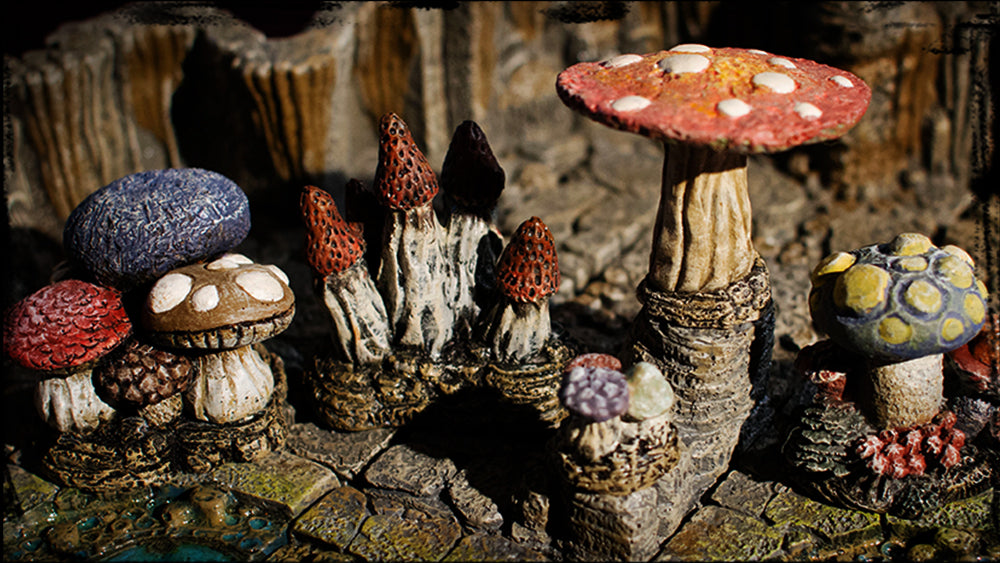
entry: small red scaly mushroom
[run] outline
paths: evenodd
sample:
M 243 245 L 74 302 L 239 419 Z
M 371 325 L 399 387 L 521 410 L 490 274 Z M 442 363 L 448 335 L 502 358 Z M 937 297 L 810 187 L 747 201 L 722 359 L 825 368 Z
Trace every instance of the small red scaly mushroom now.
M 91 430 L 114 415 L 114 410 L 98 397 L 91 378 L 93 367 L 110 352 L 128 339 L 133 330 L 118 291 L 70 278 L 45 287 L 16 303 L 6 314 L 4 325 L 4 350 L 7 355 L 24 367 L 44 373 L 48 377 L 38 383 L 35 394 L 36 408 L 46 422 L 61 432 Z
M 379 362 L 389 350 L 390 333 L 385 306 L 369 273 L 364 256 L 364 244 L 359 223 L 347 223 L 341 216 L 331 195 L 325 191 L 313 186 L 305 186 L 300 197 L 300 207 L 307 230 L 307 261 L 321 282 L 323 299 L 334 323 L 335 337 L 341 359 L 353 363 L 367 364 Z
M 492 220 L 497 202 L 504 187 L 505 173 L 497 161 L 481 128 L 473 121 L 467 120 L 460 124 L 454 133 L 442 167 L 440 185 L 450 212 L 444 251 L 450 260 L 452 276 L 446 289 L 452 296 L 447 300 L 453 304 L 456 321 L 455 334 L 469 335 L 481 310 L 477 302 L 477 291 L 493 289 L 482 286 L 482 279 L 477 280 L 477 272 L 494 265 L 502 245 L 501 238 Z
M 976 393 L 986 394 L 996 398 L 1000 398 L 1000 315 L 993 313 L 987 315 L 985 323 L 978 334 L 966 344 L 945 354 L 958 369 L 963 384 Z
M 486 333 L 486 340 L 496 358 L 502 361 L 523 362 L 532 359 L 541 349 L 551 335 L 551 324 L 547 298 L 559 288 L 560 276 L 554 240 L 547 226 L 537 217 L 531 217 L 519 226 L 501 255 L 497 267 L 497 278 L 500 296 L 489 319 Z
M 439 357 L 444 345 L 452 336 L 453 314 L 445 298 L 448 265 L 441 254 L 440 244 L 445 235 L 435 216 L 432 201 L 439 189 L 437 179 L 426 158 L 415 143 L 404 121 L 395 113 L 388 113 L 380 119 L 379 158 L 375 181 L 375 192 L 381 204 L 389 209 L 384 225 L 382 258 L 378 276 L 378 286 L 385 301 L 391 329 L 397 344 L 420 348 L 434 360 Z

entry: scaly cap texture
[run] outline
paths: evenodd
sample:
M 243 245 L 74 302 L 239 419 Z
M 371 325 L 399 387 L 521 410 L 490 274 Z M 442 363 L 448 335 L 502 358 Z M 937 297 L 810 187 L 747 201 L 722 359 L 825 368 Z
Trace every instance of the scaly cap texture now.
M 347 223 L 341 216 L 331 195 L 325 191 L 313 186 L 305 186 L 300 197 L 300 208 L 307 230 L 307 242 L 306 253 L 308 263 L 315 273 L 322 277 L 341 272 L 355 263 L 364 251 L 364 241 L 362 237 L 360 224 Z
M 537 302 L 555 292 L 560 285 L 560 274 L 554 240 L 547 226 L 537 217 L 532 217 L 519 226 L 499 259 L 497 269 L 498 284 L 503 294 L 511 300 L 524 303 Z
M 388 113 L 380 120 L 379 157 L 375 180 L 375 190 L 381 204 L 395 210 L 408 210 L 429 204 L 439 190 L 437 179 L 425 156 L 415 143 L 404 121 L 395 113 Z

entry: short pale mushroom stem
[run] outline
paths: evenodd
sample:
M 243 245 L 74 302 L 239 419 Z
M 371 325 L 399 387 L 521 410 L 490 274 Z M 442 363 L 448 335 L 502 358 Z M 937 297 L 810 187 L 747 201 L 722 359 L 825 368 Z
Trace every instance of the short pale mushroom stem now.
M 868 373 L 872 387 L 869 399 L 875 423 L 882 429 L 911 427 L 929 422 L 938 414 L 944 402 L 943 389 L 943 354 L 935 354 L 906 361 L 879 365 L 869 366 Z
M 368 272 L 364 258 L 359 258 L 355 263 L 340 273 L 328 275 L 324 281 L 323 299 L 333 321 L 335 329 L 334 342 L 338 344 L 343 358 L 352 363 L 365 364 L 378 363 L 390 349 L 390 334 L 387 314 L 382 298 Z
M 250 344 L 239 348 L 215 352 L 194 358 L 196 374 L 192 383 L 185 393 L 185 397 L 197 419 L 220 424 L 239 421 L 265 409 L 274 390 L 274 380 L 270 366 Z
M 476 281 L 476 273 L 483 247 L 490 249 L 488 237 L 492 236 L 490 224 L 479 216 L 469 213 L 453 212 L 448 225 L 445 255 L 451 266 L 446 292 L 447 303 L 452 303 L 455 317 L 455 336 L 469 336 L 480 311 L 475 299 Z M 498 256 L 494 255 L 489 258 L 495 263 Z
M 621 440 L 624 429 L 624 425 L 618 416 L 602 422 L 590 422 L 571 429 L 569 435 L 571 442 L 580 454 L 591 463 L 596 462 L 617 448 Z
M 650 282 L 660 291 L 691 292 L 713 291 L 721 289 L 749 274 L 756 256 L 752 243 L 750 202 L 748 192 L 746 155 L 681 144 L 665 143 L 666 152 L 661 197 L 654 234 L 650 266 Z
M 523 362 L 531 360 L 545 344 L 551 335 L 551 323 L 547 298 L 534 303 L 518 303 L 502 297 L 493 312 L 493 317 L 486 333 L 486 341 L 490 346 L 495 358 L 505 361 Z
M 35 403 L 37 411 L 45 422 L 60 432 L 87 432 L 97 428 L 103 420 L 109 420 L 114 416 L 115 410 L 100 399 L 92 382 L 92 370 L 88 369 L 67 377 L 55 377 L 41 381 L 35 387 Z
M 384 298 L 392 332 L 398 344 L 421 348 L 434 359 L 440 356 L 443 346 L 452 336 L 453 313 L 445 299 L 446 265 L 441 253 L 440 241 L 446 234 L 438 224 L 432 206 L 426 205 L 406 211 L 391 211 L 386 218 L 384 233 L 384 246 L 378 280 L 378 286 Z

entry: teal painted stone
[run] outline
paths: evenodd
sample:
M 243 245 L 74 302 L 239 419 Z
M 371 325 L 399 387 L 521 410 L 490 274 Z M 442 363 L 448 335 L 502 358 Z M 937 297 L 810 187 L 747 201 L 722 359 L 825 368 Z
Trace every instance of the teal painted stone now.
M 946 352 L 962 346 L 978 333 L 985 321 L 986 287 L 975 278 L 971 260 L 965 252 L 955 247 L 936 248 L 924 235 L 905 232 L 888 243 L 873 245 L 849 252 L 838 252 L 824 259 L 813 271 L 809 306 L 816 326 L 841 346 L 869 358 L 892 362 Z
M 250 229 L 250 211 L 246 195 L 234 182 L 219 173 L 196 168 L 181 168 L 139 172 L 119 179 L 90 194 L 71 213 L 64 228 L 63 241 L 69 259 L 85 269 L 102 284 L 122 290 L 127 290 L 158 278 L 172 269 L 231 250 L 245 238 Z

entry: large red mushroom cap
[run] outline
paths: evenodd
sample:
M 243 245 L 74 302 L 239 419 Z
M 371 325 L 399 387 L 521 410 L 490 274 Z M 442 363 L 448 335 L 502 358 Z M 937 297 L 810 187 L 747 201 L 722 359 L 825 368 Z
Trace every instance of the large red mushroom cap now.
M 408 210 L 428 204 L 439 191 L 437 179 L 425 156 L 414 141 L 410 132 L 404 121 L 394 113 L 389 113 L 381 117 L 379 143 L 379 162 L 376 170 L 375 191 L 381 203 L 390 208 L 398 210 Z
M 343 271 L 355 263 L 364 253 L 364 241 L 361 235 L 360 223 L 351 224 L 346 222 L 339 213 L 333 198 L 329 193 L 314 186 L 305 186 L 300 197 L 300 207 L 307 231 L 307 244 L 306 249 L 307 261 L 315 273 L 323 277 Z
M 515 302 L 528 303 L 535 303 L 555 292 L 560 285 L 560 275 L 554 240 L 547 226 L 537 217 L 532 217 L 519 226 L 501 255 L 497 267 L 498 286 L 504 295 Z
M 712 48 L 702 45 L 678 45 L 670 50 L 644 55 L 621 55 L 605 61 L 577 63 L 560 73 L 557 80 L 557 92 L 566 105 L 610 127 L 666 141 L 687 143 L 740 153 L 761 153 L 781 151 L 797 145 L 837 138 L 857 123 L 867 109 L 871 96 L 870 88 L 854 74 L 804 59 L 780 57 L 756 49 Z
M 123 306 L 120 293 L 116 290 L 103 287 L 79 280 L 69 279 L 45 287 L 16 303 L 6 314 L 3 333 L 5 353 L 22 366 L 39 371 L 66 373 L 85 368 L 95 363 L 131 335 L 132 325 Z

